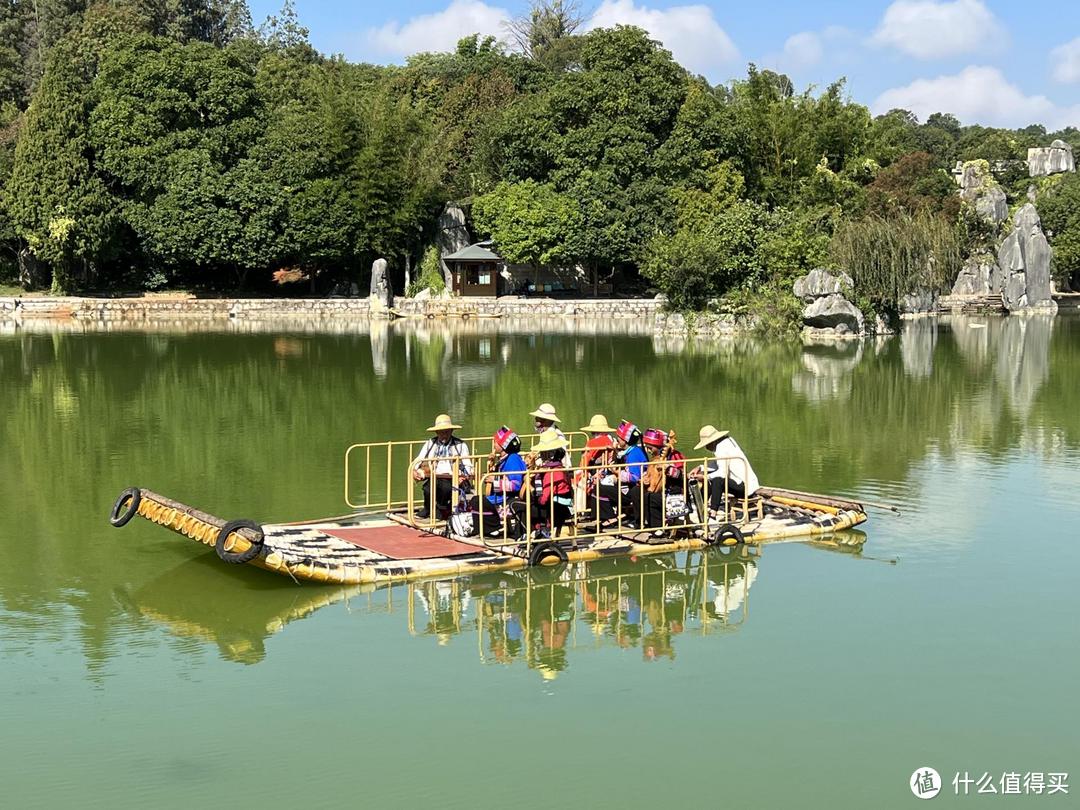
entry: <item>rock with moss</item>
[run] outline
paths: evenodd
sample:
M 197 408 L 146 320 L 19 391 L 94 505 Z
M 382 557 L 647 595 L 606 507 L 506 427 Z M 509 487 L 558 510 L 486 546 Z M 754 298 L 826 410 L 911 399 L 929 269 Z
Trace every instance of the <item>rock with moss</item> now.
M 452 276 L 449 266 L 441 258 L 457 252 L 472 244 L 466 221 L 466 214 L 460 206 L 454 203 L 447 203 L 437 221 L 437 229 L 436 242 L 439 254 L 441 268 L 446 288 L 452 288 L 453 283 Z
M 1005 192 L 991 174 L 990 166 L 986 160 L 973 160 L 962 164 L 960 182 L 961 187 L 960 196 L 963 201 L 973 207 L 979 217 L 986 221 L 997 225 L 1006 220 L 1008 216 L 1008 205 Z
M 1059 173 L 1076 171 L 1072 146 L 1059 139 L 1053 141 L 1049 147 L 1041 147 L 1029 148 L 1027 160 L 1029 176 L 1033 177 L 1046 176 Z
M 377 302 L 379 307 L 392 308 L 394 301 L 394 293 L 388 275 L 388 264 L 386 259 L 379 258 L 372 265 L 369 296 L 373 303 Z
M 998 253 L 998 264 L 1000 271 L 1000 288 L 995 282 L 994 289 L 1001 289 L 1004 303 L 1008 310 L 1049 307 L 1053 305 L 1050 284 L 1050 267 L 1051 251 L 1046 237 L 1042 230 L 1039 215 L 1034 205 L 1027 203 L 1014 215 L 1012 231 L 1001 244 Z

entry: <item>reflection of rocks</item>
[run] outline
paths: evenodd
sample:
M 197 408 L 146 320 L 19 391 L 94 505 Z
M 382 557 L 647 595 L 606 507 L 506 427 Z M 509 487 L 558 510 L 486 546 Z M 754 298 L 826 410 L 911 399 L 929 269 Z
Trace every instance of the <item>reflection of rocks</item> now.
M 805 347 L 801 355 L 802 369 L 796 371 L 792 378 L 792 390 L 812 402 L 821 402 L 846 399 L 850 395 L 852 388 L 852 380 L 851 373 L 862 359 L 864 347 L 862 342 L 855 343 L 845 342 L 839 345 L 832 345 Z
M 1005 318 L 999 332 L 999 350 L 995 363 L 995 376 L 1005 389 L 1006 399 L 1014 412 L 1025 417 L 1029 412 L 1037 394 L 1049 375 L 1049 346 L 1055 317 L 1049 313 L 1026 313 Z
M 380 379 L 386 379 L 388 371 L 389 321 L 373 321 L 370 326 L 370 339 L 373 368 L 375 376 Z
M 1050 288 L 1050 248 L 1041 227 L 1040 219 L 1034 206 L 1028 202 L 1014 216 L 1014 229 L 1001 245 L 998 254 L 998 265 L 1001 273 L 1000 286 L 1006 307 L 1011 310 L 1033 307 L 1053 306 Z
M 907 321 L 900 335 L 901 356 L 905 370 L 910 377 L 929 377 L 933 370 L 933 355 L 937 340 L 937 331 L 938 327 L 936 319 L 929 318 Z

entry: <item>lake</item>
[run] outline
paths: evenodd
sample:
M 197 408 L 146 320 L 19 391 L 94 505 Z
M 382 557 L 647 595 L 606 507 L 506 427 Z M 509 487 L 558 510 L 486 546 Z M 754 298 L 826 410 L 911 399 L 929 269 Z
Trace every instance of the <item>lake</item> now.
M 952 777 L 1077 771 L 1076 684 L 1080 670 L 1080 496 L 1080 318 L 1012 315 L 908 321 L 900 336 L 836 345 L 800 346 L 745 338 L 699 343 L 650 336 L 644 328 L 597 324 L 565 329 L 426 322 L 337 328 L 85 330 L 41 325 L 0 335 L 0 718 L 0 769 L 5 807 L 361 806 L 599 806 L 902 807 L 915 801 L 907 784 L 916 768 L 935 767 L 947 782 L 938 802 L 954 803 Z M 764 483 L 896 504 L 902 515 L 880 510 L 841 542 L 767 544 L 757 556 L 711 552 L 579 564 L 563 572 L 515 572 L 375 589 L 299 585 L 255 568 L 224 566 L 213 552 L 141 520 L 118 532 L 105 518 L 124 487 L 141 485 L 223 517 L 286 521 L 344 513 L 342 453 L 352 442 L 422 437 L 436 414 L 448 410 L 474 436 L 505 424 L 525 433 L 540 402 L 554 403 L 567 428 L 578 428 L 597 412 L 679 432 L 685 450 L 704 422 L 732 430 Z M 1072 796 L 1041 796 L 1039 802 L 1064 807 Z

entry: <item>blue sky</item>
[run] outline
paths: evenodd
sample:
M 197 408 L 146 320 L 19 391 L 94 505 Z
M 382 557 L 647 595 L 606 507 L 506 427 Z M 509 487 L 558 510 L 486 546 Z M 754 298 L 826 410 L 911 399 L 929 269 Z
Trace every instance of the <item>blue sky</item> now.
M 1073 0 L 1032 0 L 1022 3 L 993 0 L 913 0 L 732 2 L 728 0 L 590 0 L 581 4 L 588 10 L 589 27 L 629 22 L 647 29 L 685 65 L 716 84 L 744 75 L 747 62 L 789 73 L 798 87 L 821 86 L 846 75 L 851 96 L 877 113 L 899 105 L 915 111 L 922 119 L 935 110 L 954 112 L 964 123 L 1009 126 L 1043 123 L 1053 130 L 1069 124 L 1080 127 L 1080 18 Z M 336 0 L 294 0 L 302 23 L 310 29 L 312 44 L 323 52 L 341 53 L 354 62 L 401 63 L 411 52 L 450 49 L 460 36 L 476 31 L 504 36 L 502 22 L 529 7 L 523 0 L 399 0 L 395 3 Z M 249 0 L 256 23 L 281 6 L 279 0 Z

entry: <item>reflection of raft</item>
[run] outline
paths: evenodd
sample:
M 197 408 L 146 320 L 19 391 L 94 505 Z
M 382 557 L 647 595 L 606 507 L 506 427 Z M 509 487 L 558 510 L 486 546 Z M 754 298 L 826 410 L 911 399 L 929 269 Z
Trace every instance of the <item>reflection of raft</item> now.
M 404 523 L 401 514 L 358 520 L 262 525 L 249 521 L 227 522 L 152 492 L 132 488 L 119 497 L 112 514 L 113 525 L 123 526 L 137 514 L 215 549 L 225 562 L 247 562 L 291 578 L 336 584 L 379 583 L 523 568 L 539 559 L 535 543 L 491 548 L 478 538 L 446 537 Z M 867 519 L 860 504 L 824 498 L 809 500 L 784 490 L 763 488 L 759 514 L 738 526 L 743 540 L 751 544 L 794 538 L 812 539 L 860 524 Z M 706 526 L 706 530 L 674 529 L 657 538 L 647 533 L 624 531 L 598 535 L 559 538 L 551 552 L 570 561 L 585 561 L 623 555 L 647 555 L 707 547 L 721 535 Z

